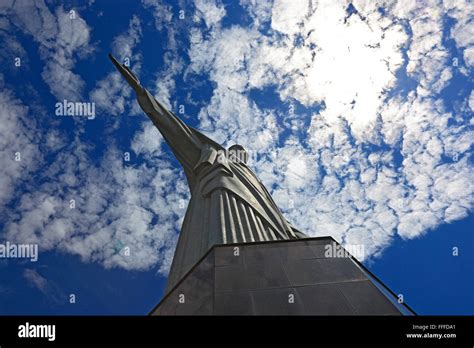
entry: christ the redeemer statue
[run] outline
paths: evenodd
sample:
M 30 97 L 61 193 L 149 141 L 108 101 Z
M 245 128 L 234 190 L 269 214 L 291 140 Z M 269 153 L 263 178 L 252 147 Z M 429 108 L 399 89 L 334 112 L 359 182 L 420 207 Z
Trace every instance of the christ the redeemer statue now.
M 291 225 L 284 217 L 263 184 L 246 164 L 248 156 L 243 147 L 239 145 L 233 145 L 227 150 L 200 132 L 186 124 L 161 104 L 142 86 L 137 78 L 128 67 L 119 63 L 113 56 L 109 56 L 115 66 L 135 91 L 139 105 L 158 129 L 183 167 L 189 186 L 191 197 L 185 216 L 169 275 L 166 292 L 172 289 L 177 283 L 213 245 L 220 244 L 282 240 L 308 237 Z

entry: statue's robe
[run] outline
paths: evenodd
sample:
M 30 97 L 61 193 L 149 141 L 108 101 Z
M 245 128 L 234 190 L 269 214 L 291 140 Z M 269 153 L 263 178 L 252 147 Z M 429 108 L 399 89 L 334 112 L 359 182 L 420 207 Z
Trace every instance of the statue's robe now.
M 179 281 L 213 245 L 219 244 L 281 240 L 307 237 L 288 223 L 264 186 L 246 164 L 228 159 L 228 154 L 223 147 L 193 128 L 188 126 L 146 92 L 153 108 L 145 111 L 158 129 L 183 167 L 189 185 L 191 196 L 179 237 L 168 280 L 166 292 L 172 289 Z

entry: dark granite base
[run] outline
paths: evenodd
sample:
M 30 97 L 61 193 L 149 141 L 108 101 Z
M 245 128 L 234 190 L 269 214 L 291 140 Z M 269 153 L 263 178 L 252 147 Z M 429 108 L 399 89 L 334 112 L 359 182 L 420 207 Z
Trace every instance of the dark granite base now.
M 352 257 L 325 257 L 325 246 L 336 242 L 329 237 L 285 241 L 224 245 L 215 245 L 195 266 L 163 299 L 152 311 L 149 315 L 391 315 L 414 314 L 408 307 L 398 303 L 396 297 L 391 292 Z

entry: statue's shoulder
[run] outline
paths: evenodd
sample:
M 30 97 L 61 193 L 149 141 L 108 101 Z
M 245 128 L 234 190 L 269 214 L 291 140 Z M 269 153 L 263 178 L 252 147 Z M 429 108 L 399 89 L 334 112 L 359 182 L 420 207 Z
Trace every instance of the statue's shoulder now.
M 225 151 L 221 148 L 216 148 L 211 144 L 204 144 L 201 150 L 200 157 L 194 168 L 195 173 L 199 176 L 202 177 L 213 171 L 217 168 L 221 168 L 226 171 L 228 175 L 232 176 L 233 174 L 230 164 Z

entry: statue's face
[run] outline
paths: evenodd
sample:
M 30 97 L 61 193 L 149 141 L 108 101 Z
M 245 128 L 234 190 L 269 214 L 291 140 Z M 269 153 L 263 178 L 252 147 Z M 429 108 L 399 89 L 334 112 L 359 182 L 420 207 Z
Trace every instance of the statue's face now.
M 245 149 L 240 145 L 236 144 L 229 147 L 228 152 L 228 158 L 232 161 L 238 163 L 242 163 L 246 164 L 248 160 L 248 154 Z

